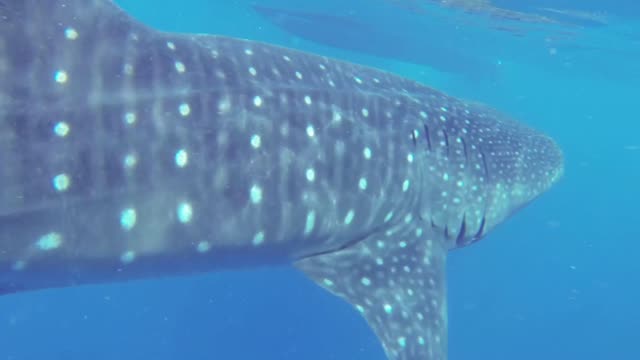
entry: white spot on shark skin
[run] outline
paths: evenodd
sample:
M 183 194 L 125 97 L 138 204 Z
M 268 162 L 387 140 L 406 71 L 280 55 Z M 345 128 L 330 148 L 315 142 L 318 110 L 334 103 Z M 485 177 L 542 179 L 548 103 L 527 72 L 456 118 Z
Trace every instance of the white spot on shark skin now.
M 340 122 L 342 120 L 342 116 L 339 110 L 334 110 L 332 114 L 332 121 L 336 122 Z
M 126 231 L 130 231 L 136 225 L 137 219 L 137 213 L 135 209 L 133 208 L 127 208 L 122 211 L 120 217 L 120 222 L 122 229 Z
M 408 180 L 404 180 L 403 185 L 402 183 L 402 188 L 403 192 L 409 191 L 408 190 L 410 186 L 410 181 Z
M 182 62 L 178 61 L 175 62 L 175 67 L 178 73 L 184 73 L 186 71 L 186 67 Z
M 131 152 L 124 157 L 123 164 L 125 168 L 126 169 L 130 169 L 134 168 L 137 164 L 137 156 Z
M 38 248 L 43 251 L 49 251 L 54 250 L 58 248 L 62 245 L 62 235 L 56 232 L 51 232 L 39 238 L 37 245 Z
M 265 235 L 263 231 L 259 231 L 261 232 L 256 233 L 253 238 L 252 240 L 252 244 L 255 246 L 258 246 L 264 243 L 265 237 Z
M 70 130 L 70 128 L 69 124 L 63 121 L 57 123 L 54 127 L 54 133 L 59 137 L 65 137 L 69 134 Z
M 257 107 L 261 107 L 263 103 L 263 101 L 261 97 L 259 96 L 255 96 L 253 100 L 254 105 Z
M 404 337 L 399 337 L 398 339 L 398 343 L 402 348 L 406 347 L 406 338 Z
M 369 116 L 369 112 L 368 109 L 364 108 L 361 111 L 361 112 L 364 117 L 368 117 Z
M 257 185 L 253 185 L 250 190 L 250 198 L 252 203 L 254 204 L 258 204 L 262 201 L 263 195 L 263 193 L 262 188 Z
M 304 101 L 306 105 L 311 105 L 312 103 L 311 97 L 307 95 L 307 96 L 304 97 Z
M 185 149 L 181 149 L 176 152 L 175 157 L 175 162 L 178 167 L 183 168 L 187 166 L 189 159 L 188 153 Z
M 179 110 L 180 114 L 184 117 L 186 117 L 191 113 L 191 109 L 188 103 L 183 103 L 179 106 Z
M 133 112 L 126 112 L 124 116 L 124 120 L 127 125 L 132 125 L 136 122 L 137 118 L 136 114 Z
M 306 177 L 309 182 L 314 182 L 315 178 L 315 170 L 312 168 L 310 168 L 306 170 Z
M 202 241 L 198 243 L 197 247 L 197 251 L 200 253 L 204 253 L 208 252 L 211 248 L 211 245 L 206 241 Z
M 334 285 L 333 281 L 329 279 L 325 278 L 324 280 L 323 278 L 323 282 L 325 285 L 330 287 Z
M 387 303 L 383 305 L 384 310 L 387 314 L 391 314 L 393 312 L 393 308 L 392 305 L 391 305 Z
M 365 178 L 361 178 L 359 181 L 359 188 L 364 191 L 367 188 L 368 184 L 367 179 Z
M 420 132 L 416 129 L 414 129 L 412 133 L 412 136 L 409 136 L 409 139 L 414 138 L 414 140 L 417 140 L 420 136 Z
M 170 41 L 169 40 L 166 44 L 169 49 L 173 51 L 176 50 L 176 47 L 174 43 Z
M 365 286 L 370 286 L 371 284 L 371 280 L 368 278 L 367 277 L 363 277 L 362 279 L 361 277 L 361 283 Z
M 66 71 L 62 70 L 58 70 L 55 74 L 54 77 L 55 81 L 60 84 L 63 84 L 67 83 L 68 79 L 68 75 Z
M 261 145 L 261 137 L 258 135 L 256 134 L 252 135 L 252 136 L 250 141 L 251 145 L 254 149 L 258 149 Z
M 228 96 L 223 96 L 225 97 L 222 97 L 218 104 L 218 112 L 221 116 L 227 113 L 231 110 L 231 102 Z M 254 105 L 256 101 L 254 97 Z
M 310 137 L 314 137 L 315 135 L 315 131 L 313 127 L 314 126 L 309 125 L 306 129 L 307 135 Z
M 123 72 L 127 75 L 133 75 L 134 73 L 134 69 L 133 65 L 129 64 L 125 64 L 123 67 Z
M 193 217 L 193 208 L 191 204 L 187 202 L 183 202 L 178 205 L 178 206 L 176 210 L 178 218 L 179 221 L 184 224 L 191 222 L 191 221 Z
M 355 213 L 351 208 L 351 211 L 350 209 L 345 217 L 344 222 L 345 225 L 350 225 L 354 219 Z
M 252 49 L 245 49 L 245 51 L 244 51 L 246 55 L 251 56 L 254 54 Z
M 363 156 L 364 154 L 365 159 L 371 159 L 372 155 L 372 152 L 370 148 L 369 147 L 365 147 L 363 151 Z
M 122 254 L 120 258 L 121 262 L 125 264 L 129 264 L 133 262 L 134 261 L 136 257 L 136 253 L 133 251 L 126 251 L 126 252 Z
M 256 76 L 257 74 L 257 70 L 253 67 L 249 67 L 249 71 L 248 69 L 249 73 L 253 76 Z
M 300 72 L 296 71 L 295 74 L 296 78 L 299 78 L 297 79 L 301 80 L 303 79 L 303 75 Z
M 79 36 L 77 30 L 71 27 L 65 29 L 65 37 L 70 40 L 76 40 Z
M 316 215 L 315 211 L 310 211 L 307 215 L 305 225 L 304 234 L 307 235 L 311 233 L 315 227 Z
M 52 181 L 54 189 L 58 192 L 63 192 L 67 191 L 70 187 L 71 183 L 71 179 L 70 178 L 67 174 L 63 173 L 62 174 L 56 175 L 53 179 Z

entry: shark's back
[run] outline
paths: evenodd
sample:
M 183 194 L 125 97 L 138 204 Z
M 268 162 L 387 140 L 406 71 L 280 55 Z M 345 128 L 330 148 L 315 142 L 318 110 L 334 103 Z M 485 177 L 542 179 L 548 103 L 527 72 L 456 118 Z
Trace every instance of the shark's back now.
M 417 108 L 418 97 L 429 96 L 442 105 L 455 100 L 410 81 L 375 70 L 264 44 L 222 37 L 158 33 L 135 21 L 108 1 L 1 1 L 0 75 L 5 79 L 0 86 L 2 124 L 1 153 L 4 168 L 0 193 L 0 216 L 28 212 L 100 199 L 121 193 L 147 192 L 157 186 L 165 186 L 172 181 L 186 181 L 179 158 L 206 171 L 212 170 L 211 163 L 252 162 L 239 147 L 251 146 L 250 119 L 261 116 L 267 118 L 273 131 L 301 138 L 309 138 L 310 126 L 330 127 L 342 109 L 366 110 L 370 99 L 397 104 L 397 109 L 380 109 L 390 114 L 385 118 L 373 112 L 366 123 L 352 126 L 392 131 L 391 117 L 401 119 L 409 110 L 404 103 Z M 229 142 L 223 154 L 212 145 L 223 141 Z M 194 151 L 178 153 L 187 143 Z M 233 117 L 235 129 L 222 121 Z
M 374 69 L 262 43 L 217 36 L 161 33 L 132 19 L 108 0 L 0 0 L 0 213 L 0 293 L 196 272 L 228 267 L 292 262 L 320 285 L 350 302 L 366 317 L 392 359 L 428 360 L 446 359 L 446 303 L 444 273 L 446 250 L 471 244 L 552 185 L 562 173 L 562 155 L 551 139 L 488 108 L 459 100 L 415 82 Z

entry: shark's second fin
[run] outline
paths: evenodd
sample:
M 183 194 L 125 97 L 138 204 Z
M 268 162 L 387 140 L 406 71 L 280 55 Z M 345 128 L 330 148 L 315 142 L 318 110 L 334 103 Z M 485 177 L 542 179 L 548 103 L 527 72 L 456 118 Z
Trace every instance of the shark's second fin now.
M 306 258 L 296 262 L 296 266 L 323 287 L 349 302 L 361 312 L 382 343 L 389 360 L 447 360 L 447 327 L 445 266 L 446 252 L 439 242 L 416 236 L 416 231 L 404 234 L 375 234 L 345 249 Z

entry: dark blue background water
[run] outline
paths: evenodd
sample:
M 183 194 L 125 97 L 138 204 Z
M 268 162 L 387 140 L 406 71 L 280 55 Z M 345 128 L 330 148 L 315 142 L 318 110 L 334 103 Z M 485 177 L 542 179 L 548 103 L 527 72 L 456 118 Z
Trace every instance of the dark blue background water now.
M 554 55 L 544 41 L 550 32 L 521 39 L 474 28 L 466 34 L 479 34 L 471 46 L 445 16 L 436 28 L 420 28 L 419 15 L 390 10 L 379 24 L 390 31 L 402 27 L 408 41 L 445 42 L 500 64 L 498 74 L 487 79 L 438 72 L 427 67 L 338 50 L 296 38 L 273 26 L 250 10 L 247 2 L 192 0 L 177 1 L 121 0 L 121 4 L 143 21 L 166 30 L 217 33 L 264 40 L 377 66 L 408 76 L 455 95 L 486 102 L 554 136 L 565 150 L 567 166 L 565 179 L 558 186 L 474 246 L 451 253 L 448 268 L 451 360 L 478 359 L 639 359 L 640 288 L 640 51 L 640 6 L 634 1 L 605 2 L 568 0 L 529 3 L 503 0 L 495 2 L 519 11 L 545 6 L 604 11 L 613 15 L 608 25 L 574 29 L 579 35 L 572 43 L 594 48 L 587 53 L 559 47 Z M 357 312 L 289 268 L 245 272 L 221 273 L 187 278 L 84 287 L 14 295 L 0 298 L 0 360 L 65 359 L 310 359 L 385 359 L 380 345 Z M 343 11 L 370 22 L 384 6 L 373 5 L 376 1 L 306 2 L 271 1 L 267 4 L 295 9 Z M 419 25 L 410 34 L 412 20 Z

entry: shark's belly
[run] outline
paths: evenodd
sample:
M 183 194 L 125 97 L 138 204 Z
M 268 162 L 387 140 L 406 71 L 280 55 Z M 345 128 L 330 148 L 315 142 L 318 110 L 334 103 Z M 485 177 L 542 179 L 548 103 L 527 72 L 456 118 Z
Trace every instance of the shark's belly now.
M 269 193 L 278 191 L 266 181 L 261 198 L 249 191 L 244 203 L 228 193 L 217 192 L 201 197 L 188 197 L 179 192 L 157 190 L 138 196 L 117 196 L 74 202 L 53 208 L 34 209 L 16 214 L 4 215 L 0 221 L 0 293 L 92 283 L 123 281 L 142 278 L 170 276 L 234 268 L 284 264 L 315 254 L 336 251 L 359 241 L 374 232 L 379 232 L 404 218 L 407 209 L 389 207 L 383 201 L 384 193 L 372 199 L 365 199 L 353 192 L 331 188 L 315 192 L 310 190 L 301 192 L 299 201 L 281 201 Z
M 383 231 L 405 221 L 412 210 L 411 201 L 403 201 L 413 192 L 408 185 L 367 193 L 365 189 L 376 185 L 380 179 L 354 180 L 345 184 L 343 179 L 321 179 L 326 172 L 317 166 L 313 176 L 302 167 L 296 176 L 296 165 L 294 161 L 287 165 L 293 174 L 287 175 L 262 169 L 255 171 L 249 167 L 227 168 L 228 176 L 255 180 L 227 182 L 218 189 L 214 180 L 208 191 L 203 190 L 201 182 L 195 176 L 151 186 L 148 191 L 104 193 L 88 198 L 74 198 L 46 203 L 42 206 L 0 216 L 0 291 L 5 292 L 103 282 L 123 281 L 140 278 L 169 276 L 233 268 L 282 264 L 317 254 L 336 251 L 354 244 L 374 233 Z

